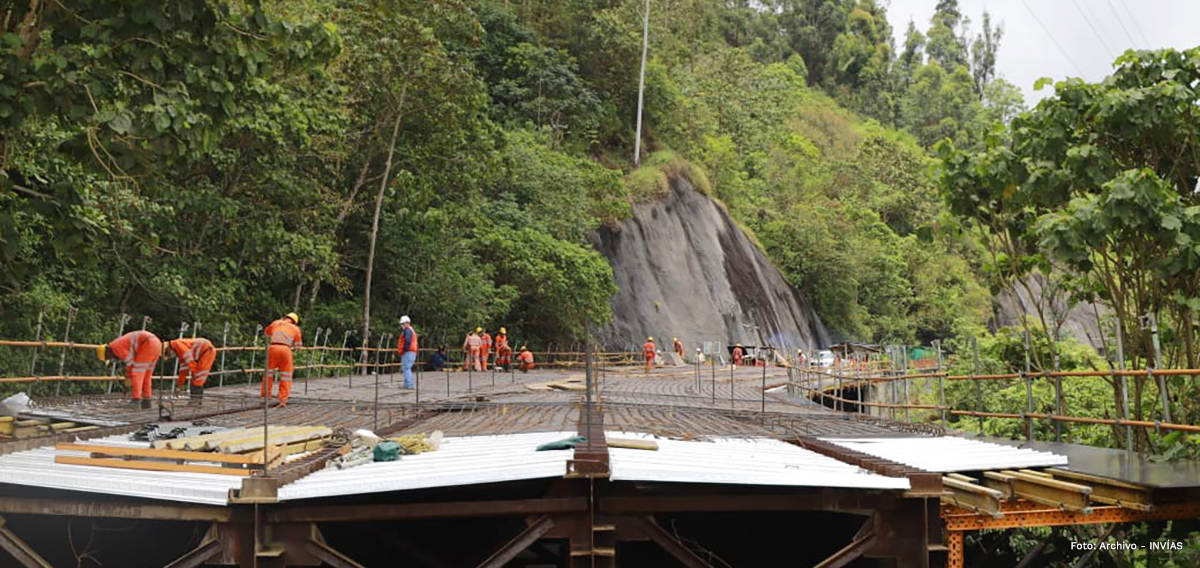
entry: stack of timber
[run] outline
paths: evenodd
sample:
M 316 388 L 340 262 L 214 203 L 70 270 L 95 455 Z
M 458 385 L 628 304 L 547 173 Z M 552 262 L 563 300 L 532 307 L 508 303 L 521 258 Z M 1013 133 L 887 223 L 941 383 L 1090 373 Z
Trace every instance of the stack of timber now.
M 0 416 L 0 438 L 13 438 L 20 439 L 64 433 L 79 433 L 99 428 L 93 425 L 85 425 L 67 421 L 56 421 L 46 418 L 23 419 L 18 417 L 8 416 Z
M 58 463 L 127 469 L 186 472 L 242 476 L 260 474 L 284 461 L 288 456 L 313 451 L 321 448 L 333 433 L 330 428 L 322 426 L 271 426 L 264 441 L 263 428 L 238 428 L 199 436 L 155 441 L 151 447 L 135 448 L 93 444 L 60 443 L 55 446 L 58 451 L 90 452 L 88 457 L 59 455 L 54 460 Z

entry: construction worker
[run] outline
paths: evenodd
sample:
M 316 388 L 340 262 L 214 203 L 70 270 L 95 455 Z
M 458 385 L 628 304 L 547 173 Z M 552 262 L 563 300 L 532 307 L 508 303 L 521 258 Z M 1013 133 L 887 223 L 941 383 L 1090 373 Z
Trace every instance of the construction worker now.
M 470 331 L 464 341 L 463 348 L 465 355 L 465 363 L 466 369 L 473 369 L 477 371 L 481 370 L 479 359 L 482 342 L 476 331 Z
M 535 367 L 533 355 L 524 344 L 520 349 L 517 358 L 520 370 L 523 372 L 527 372 Z
M 643 352 L 645 359 L 645 371 L 648 373 L 654 361 L 656 350 L 653 337 L 648 337 L 646 342 L 643 346 Z
M 275 379 L 279 380 L 278 398 L 281 407 L 286 407 L 294 375 L 293 348 L 302 346 L 301 330 L 298 326 L 299 316 L 294 313 L 289 313 L 282 318 L 271 323 L 264 331 L 269 339 L 267 366 L 260 392 L 265 404 L 270 397 Z
M 400 354 L 401 358 L 404 381 L 403 388 L 408 389 L 414 388 L 413 379 L 412 368 L 418 353 L 418 340 L 417 335 L 411 324 L 410 316 L 404 315 L 400 320 L 402 331 L 398 339 L 397 350 Z
M 674 350 L 679 356 L 682 361 L 685 353 L 683 343 L 676 336 L 673 340 L 673 346 Z
M 152 395 L 152 377 L 155 366 L 162 353 L 162 344 L 160 339 L 151 332 L 139 330 L 125 334 L 105 345 L 97 346 L 97 356 L 102 362 L 114 357 L 122 359 L 125 365 L 125 372 L 131 383 L 131 403 L 144 409 L 149 408 Z
M 741 365 L 744 353 L 744 351 L 740 343 L 735 346 L 732 352 L 732 360 L 734 368 L 736 368 Z
M 495 347 L 496 357 L 495 364 L 498 370 L 502 371 L 511 364 L 511 348 L 508 343 L 506 329 L 502 326 L 495 337 Z
M 481 348 L 480 354 L 481 356 L 481 364 L 483 372 L 487 370 L 488 361 L 493 344 L 491 335 L 481 328 L 477 328 L 477 332 L 480 332 Z
M 198 337 L 193 339 L 183 338 L 172 340 L 167 343 L 170 348 L 168 352 L 174 354 L 180 361 L 180 370 L 177 382 L 178 387 L 183 387 L 191 374 L 190 397 L 190 405 L 201 405 L 206 381 L 216 357 L 216 349 L 210 340 Z

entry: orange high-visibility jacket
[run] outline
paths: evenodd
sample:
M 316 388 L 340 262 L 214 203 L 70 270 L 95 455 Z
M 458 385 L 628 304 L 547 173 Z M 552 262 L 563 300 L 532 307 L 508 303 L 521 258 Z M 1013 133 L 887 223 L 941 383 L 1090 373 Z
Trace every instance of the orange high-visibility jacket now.
M 302 341 L 301 330 L 297 325 L 286 318 L 282 318 L 271 323 L 264 331 L 265 335 L 269 337 L 271 345 L 282 345 L 291 348 L 302 346 Z
M 145 352 L 142 348 L 153 344 L 158 338 L 148 331 L 138 330 L 125 334 L 108 344 L 115 356 L 123 360 L 127 365 L 131 365 L 135 362 L 145 362 L 137 359 L 156 360 L 161 352 L 161 349 L 151 357 L 149 352 Z M 140 352 L 144 357 L 138 358 Z
M 534 361 L 533 355 L 529 350 L 524 350 L 519 353 L 517 358 L 519 362 L 526 363 L 533 363 Z
M 505 334 L 497 334 L 495 337 L 495 345 L 497 353 L 501 353 L 509 349 L 507 338 Z
M 648 358 L 653 357 L 655 353 L 655 344 L 649 341 L 644 344 L 643 348 L 644 354 Z
M 743 357 L 743 351 L 741 347 L 735 347 L 732 353 L 732 358 L 735 364 L 740 363 Z
M 167 342 L 182 364 L 179 379 L 184 380 L 190 371 L 194 381 L 198 381 L 202 384 L 209 373 L 216 354 L 214 345 L 206 338 L 198 338 L 192 339 L 182 338 Z
M 674 343 L 674 348 L 677 354 L 682 357 L 684 354 L 684 347 L 681 341 L 677 340 Z
M 399 334 L 397 345 L 397 352 L 402 354 L 408 352 L 417 352 L 419 351 L 417 334 L 414 328 L 410 327 L 406 329 L 402 328 Z M 406 346 L 405 344 L 405 338 L 406 332 L 411 332 L 411 339 Z
M 481 344 L 481 352 L 486 355 L 490 352 L 492 345 L 492 337 L 486 331 L 480 336 Z

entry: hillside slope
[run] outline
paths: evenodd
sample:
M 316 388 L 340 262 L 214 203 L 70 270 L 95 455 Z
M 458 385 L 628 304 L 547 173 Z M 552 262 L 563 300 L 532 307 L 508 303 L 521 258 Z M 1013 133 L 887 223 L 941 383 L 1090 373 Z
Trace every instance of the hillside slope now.
M 676 335 L 691 349 L 703 341 L 741 342 L 748 345 L 770 343 L 777 346 L 815 348 L 828 344 L 828 334 L 808 299 L 789 286 L 778 270 L 751 239 L 733 221 L 723 207 L 694 189 L 687 177 L 672 178 L 669 193 L 664 199 L 634 206 L 632 217 L 614 228 L 606 226 L 591 235 L 592 244 L 609 260 L 620 292 L 610 300 L 615 322 L 600 332 L 602 340 L 609 346 L 638 345 L 647 336 L 656 336 L 661 346 Z

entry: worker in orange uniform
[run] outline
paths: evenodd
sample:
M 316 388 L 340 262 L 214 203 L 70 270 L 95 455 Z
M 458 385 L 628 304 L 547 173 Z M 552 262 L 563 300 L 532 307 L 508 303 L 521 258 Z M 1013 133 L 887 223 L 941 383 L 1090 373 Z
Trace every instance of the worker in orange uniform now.
M 508 343 L 506 329 L 502 326 L 495 337 L 495 347 L 496 357 L 495 364 L 498 369 L 502 371 L 511 365 L 511 348 Z
M 475 330 L 469 332 L 464 342 L 463 347 L 465 358 L 466 369 L 472 369 L 477 371 L 481 370 L 479 359 L 482 342 Z
M 535 367 L 533 355 L 526 346 L 522 346 L 518 354 L 517 359 L 521 372 L 527 372 Z
M 487 371 L 488 362 L 493 343 L 492 340 L 492 336 L 481 328 L 477 328 L 476 332 L 480 333 L 481 347 L 480 353 L 482 370 Z
M 646 342 L 643 346 L 643 351 L 645 359 L 645 371 L 648 373 L 654 361 L 656 349 L 653 337 L 648 337 Z
M 155 366 L 162 353 L 162 344 L 160 339 L 152 333 L 142 330 L 138 330 L 123 335 L 108 344 L 97 346 L 97 356 L 102 362 L 117 356 L 124 361 L 126 375 L 131 381 L 131 403 L 145 409 L 150 408 L 150 400 L 152 396 L 152 379 Z
M 741 365 L 744 354 L 744 350 L 740 344 L 737 344 L 732 352 L 732 357 L 733 365 L 735 368 Z
M 278 399 L 281 407 L 286 407 L 292 384 L 294 372 L 293 349 L 302 346 L 301 330 L 298 326 L 299 316 L 293 312 L 271 323 L 263 332 L 269 337 L 270 345 L 268 349 L 267 367 L 260 392 L 265 404 L 271 396 L 274 380 L 279 379 Z
M 674 350 L 682 360 L 684 356 L 684 347 L 683 343 L 676 336 L 673 340 L 673 346 Z
M 403 379 L 403 388 L 408 389 L 414 388 L 414 383 L 412 369 L 418 355 L 419 351 L 418 337 L 411 323 L 411 319 L 407 315 L 403 315 L 400 320 L 402 330 L 398 337 L 397 350 L 401 356 Z
M 203 338 L 196 338 L 192 339 L 182 338 L 167 342 L 170 349 L 167 353 L 172 353 L 181 360 L 180 371 L 177 381 L 179 387 L 183 386 L 189 375 L 191 375 L 190 396 L 190 405 L 201 405 L 206 381 L 216 357 L 216 349 L 210 340 Z

